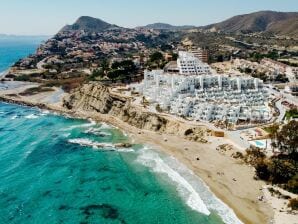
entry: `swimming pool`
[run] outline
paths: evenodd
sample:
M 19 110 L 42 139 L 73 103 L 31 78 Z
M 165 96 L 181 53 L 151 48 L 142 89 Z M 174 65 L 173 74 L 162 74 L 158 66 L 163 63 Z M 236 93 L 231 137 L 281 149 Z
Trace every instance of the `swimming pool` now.
M 258 140 L 254 141 L 250 141 L 250 144 L 255 146 L 261 148 L 265 149 L 266 147 L 266 140 Z

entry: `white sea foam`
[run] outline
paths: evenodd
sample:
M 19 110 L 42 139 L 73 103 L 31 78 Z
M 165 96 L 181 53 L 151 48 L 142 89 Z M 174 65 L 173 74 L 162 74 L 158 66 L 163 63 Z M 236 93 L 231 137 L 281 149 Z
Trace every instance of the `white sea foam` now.
M 103 124 L 102 122 L 100 128 L 103 129 L 111 129 L 112 127 L 112 126 L 108 124 L 103 122 Z
M 70 133 L 66 133 L 61 135 L 66 138 L 67 138 L 72 134 Z
M 62 129 L 62 131 L 68 131 L 78 128 L 86 128 L 91 127 L 97 124 L 95 123 L 97 122 L 93 121 L 89 122 L 91 123 L 86 123 L 78 125 L 73 125 L 67 128 Z
M 197 211 L 206 215 L 207 215 L 211 214 L 207 207 L 202 200 L 200 196 L 190 184 L 177 172 L 162 160 L 158 153 L 154 152 L 153 151 L 146 148 L 145 148 L 141 150 L 141 153 L 137 159 L 137 162 L 139 162 L 146 166 L 152 168 L 155 172 L 167 174 L 167 175 L 173 182 L 177 183 L 178 190 L 182 197 L 184 197 L 187 199 L 187 203 L 192 209 Z
M 231 208 L 230 208 L 215 196 L 210 190 L 206 184 L 189 169 L 174 158 L 170 157 L 161 158 L 161 156 L 156 152 L 155 152 L 148 147 L 144 147 L 144 148 L 140 150 L 140 154 L 136 161 L 146 166 L 151 168 L 155 172 L 165 174 L 174 182 L 177 184 L 177 189 L 180 195 L 185 199 L 187 204 L 190 208 L 206 215 L 209 215 L 211 210 L 215 211 L 222 219 L 225 223 L 230 224 L 243 224 L 237 217 Z
M 11 120 L 14 120 L 19 117 L 16 115 L 15 115 L 11 117 Z
M 113 151 L 124 152 L 133 152 L 135 151 L 131 148 L 125 148 L 117 147 L 113 144 L 109 143 L 102 143 L 90 140 L 91 139 L 81 138 L 78 138 L 74 139 L 70 139 L 67 141 L 74 144 L 78 144 L 82 146 L 92 147 L 95 149 L 105 149 Z
M 105 132 L 107 131 L 102 131 L 102 128 L 101 127 L 97 128 L 92 127 L 83 132 L 86 133 L 91 133 L 96 135 L 111 136 L 111 133 Z
M 25 118 L 30 119 L 36 119 L 40 116 L 34 114 L 30 114 L 30 115 L 25 116 Z
M 50 111 L 46 110 L 42 110 L 41 114 L 39 115 L 43 116 L 47 116 L 46 115 L 50 114 Z

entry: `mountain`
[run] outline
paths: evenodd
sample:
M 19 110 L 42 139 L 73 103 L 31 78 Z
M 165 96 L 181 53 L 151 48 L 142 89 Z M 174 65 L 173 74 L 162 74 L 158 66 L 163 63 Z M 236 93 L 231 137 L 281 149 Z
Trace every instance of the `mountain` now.
M 211 29 L 228 33 L 243 33 L 264 32 L 271 32 L 275 34 L 293 36 L 298 36 L 298 12 L 286 12 L 264 11 L 260 11 L 258 12 L 235 16 L 222 22 L 217 23 L 206 26 L 201 28 L 207 29 Z
M 99 32 L 110 29 L 116 29 L 121 28 L 115 25 L 111 24 L 110 24 L 100 19 L 95 18 L 87 16 L 81 16 L 74 24 L 70 25 L 66 25 L 65 28 L 64 26 L 60 32 L 67 31 L 74 31 L 83 30 L 87 32 Z
M 176 26 L 164 23 L 152 23 L 154 24 L 149 24 L 145 26 L 141 27 L 142 28 L 152 29 L 159 30 L 179 30 L 190 29 L 197 28 L 194 26 L 188 25 L 180 26 Z

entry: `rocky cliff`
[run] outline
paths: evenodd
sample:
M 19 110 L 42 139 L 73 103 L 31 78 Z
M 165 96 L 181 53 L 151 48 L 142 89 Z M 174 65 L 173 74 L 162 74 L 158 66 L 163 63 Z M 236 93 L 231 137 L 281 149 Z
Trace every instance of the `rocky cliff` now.
M 168 134 L 173 134 L 181 136 L 193 141 L 206 142 L 204 138 L 208 131 L 205 126 L 195 126 L 187 124 L 184 122 L 173 119 L 169 117 L 154 113 L 149 112 L 140 106 L 132 105 L 130 98 L 113 93 L 105 86 L 98 84 L 84 84 L 83 86 L 75 90 L 67 97 L 63 101 L 63 106 L 73 111 L 80 110 L 94 112 L 111 115 L 135 127 L 156 132 Z

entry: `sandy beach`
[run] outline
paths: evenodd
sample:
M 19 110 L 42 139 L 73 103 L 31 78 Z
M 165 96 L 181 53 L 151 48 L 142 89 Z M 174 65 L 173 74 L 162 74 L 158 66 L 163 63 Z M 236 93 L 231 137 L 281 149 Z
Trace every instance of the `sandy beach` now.
M 264 194 L 262 190 L 265 183 L 262 181 L 257 181 L 253 179 L 254 171 L 252 167 L 244 164 L 240 161 L 231 157 L 231 153 L 238 150 L 235 148 L 228 152 L 223 153 L 216 150 L 216 147 L 223 144 L 229 144 L 231 140 L 224 138 L 218 138 L 209 136 L 206 144 L 189 141 L 177 136 L 161 134 L 136 128 L 114 117 L 108 115 L 83 111 L 69 111 L 62 107 L 61 102 L 63 95 L 58 87 L 54 92 L 45 92 L 31 96 L 7 96 L 7 94 L 15 94 L 23 91 L 29 86 L 24 86 L 13 89 L 0 91 L 0 97 L 9 101 L 14 102 L 34 105 L 78 117 L 87 118 L 91 118 L 100 122 L 105 122 L 113 125 L 128 133 L 133 141 L 137 143 L 148 144 L 154 147 L 155 149 L 174 157 L 190 169 L 206 183 L 214 194 L 231 208 L 232 208 L 240 220 L 244 223 L 252 224 L 281 223 L 279 220 L 272 222 L 272 218 L 276 219 L 276 211 L 273 210 L 270 200 L 259 201 L 258 198 Z M 285 215 L 282 217 L 283 223 L 294 224 L 295 220 Z M 52 98 L 58 99 L 55 103 Z

